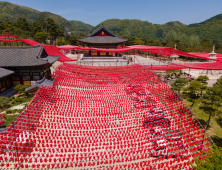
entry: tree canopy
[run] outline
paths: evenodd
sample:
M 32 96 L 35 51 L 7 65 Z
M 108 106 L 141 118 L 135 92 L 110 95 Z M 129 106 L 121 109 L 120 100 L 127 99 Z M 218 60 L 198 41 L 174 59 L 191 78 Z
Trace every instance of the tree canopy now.
M 178 79 L 174 81 L 171 85 L 177 92 L 178 90 L 179 95 L 181 90 L 187 83 L 188 85 L 188 81 L 184 78 L 178 78 Z

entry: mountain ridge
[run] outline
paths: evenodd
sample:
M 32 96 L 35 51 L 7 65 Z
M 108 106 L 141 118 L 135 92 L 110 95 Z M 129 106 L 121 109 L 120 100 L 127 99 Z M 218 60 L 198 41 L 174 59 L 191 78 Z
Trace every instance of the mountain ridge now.
M 216 40 L 222 43 L 222 14 L 219 14 L 199 23 L 195 23 L 187 25 L 179 21 L 170 21 L 164 24 L 154 24 L 150 22 L 146 21 L 142 21 L 137 19 L 120 19 L 114 18 L 103 21 L 95 26 L 85 23 L 81 21 L 73 20 L 67 20 L 59 15 L 46 11 L 42 12 L 28 7 L 15 4 L 7 2 L 0 2 L 0 21 L 6 21 L 15 22 L 18 17 L 24 17 L 27 21 L 31 23 L 40 17 L 43 18 L 51 18 L 66 32 L 71 32 L 73 36 L 82 33 L 87 34 L 99 27 L 102 23 L 109 29 L 122 37 L 123 35 L 136 37 L 137 36 L 143 37 L 149 40 L 156 40 L 163 41 L 167 39 L 167 37 L 172 36 L 176 37 L 177 40 L 178 37 L 191 36 L 198 36 L 199 39 L 203 39 Z
M 81 23 L 81 30 L 78 30 L 78 28 L 79 22 L 76 26 L 75 23 L 69 21 L 59 15 L 50 12 L 44 11 L 43 12 L 24 6 L 18 5 L 16 4 L 3 1 L 4 2 L 0 2 L 0 21 L 6 21 L 15 22 L 17 18 L 22 17 L 26 18 L 27 21 L 31 23 L 39 18 L 52 18 L 63 30 L 67 32 L 71 32 L 74 34 L 85 33 L 87 33 L 94 27 L 90 25 L 80 21 Z

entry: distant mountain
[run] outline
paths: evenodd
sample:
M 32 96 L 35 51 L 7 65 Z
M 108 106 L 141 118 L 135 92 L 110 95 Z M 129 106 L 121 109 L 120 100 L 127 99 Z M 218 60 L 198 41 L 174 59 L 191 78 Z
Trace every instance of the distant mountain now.
M 149 40 L 159 40 L 161 41 L 166 40 L 166 36 L 168 33 L 173 31 L 180 35 L 184 34 L 188 36 L 194 35 L 198 36 L 200 40 L 205 39 L 212 40 L 216 40 L 221 43 L 222 43 L 222 14 L 219 14 L 205 21 L 200 23 L 187 25 L 182 23 L 178 21 L 174 21 L 163 24 L 153 24 L 147 21 L 143 21 L 134 19 L 130 20 L 128 19 L 119 20 L 121 19 L 109 19 L 102 22 L 96 26 L 93 30 L 97 28 L 102 24 L 112 31 L 120 35 L 137 36 L 144 37 Z
M 73 30 L 73 31 L 72 31 L 74 35 L 75 33 L 75 35 L 80 33 L 80 32 L 88 34 L 94 27 L 93 26 L 80 21 L 72 20 L 68 22 L 70 23 Z M 76 30 L 77 30 L 79 31 L 74 31 Z
M 222 21 L 222 14 L 218 14 L 218 15 L 212 17 L 202 22 L 198 23 L 190 24 L 189 27 L 195 27 L 206 24 L 206 23 L 214 21 Z
M 109 19 L 102 22 L 95 27 L 80 21 L 74 21 L 76 20 L 69 21 L 62 17 L 58 15 L 48 12 L 42 12 L 23 6 L 21 6 L 7 2 L 0 2 L 0 21 L 9 21 L 14 22 L 19 17 L 25 17 L 28 21 L 32 23 L 32 22 L 40 17 L 45 18 L 51 17 L 65 32 L 72 32 L 72 34 L 76 35 L 80 33 L 84 33 L 87 34 L 99 27 L 102 24 L 112 31 L 119 35 L 125 35 L 134 37 L 137 36 L 143 37 L 149 40 L 158 40 L 162 41 L 166 40 L 167 37 L 170 33 L 172 37 L 176 34 L 178 35 L 175 37 L 182 37 L 182 39 L 187 36 L 194 36 L 192 37 L 198 36 L 200 40 L 205 39 L 212 40 L 216 40 L 222 44 L 222 14 L 217 15 L 211 18 L 199 23 L 194 24 L 186 25 L 178 21 L 174 21 L 163 24 L 153 24 L 147 21 L 143 21 L 135 19 Z
M 84 23 L 80 21 L 69 21 L 62 17 L 58 15 L 48 12 L 41 12 L 37 10 L 23 6 L 22 6 L 7 2 L 0 2 L 0 21 L 7 21 L 14 22 L 20 17 L 24 17 L 28 21 L 31 23 L 39 18 L 51 18 L 66 32 L 71 32 L 74 34 L 85 33 L 89 33 L 91 29 L 92 31 L 93 26 Z
M 183 27 L 186 27 L 186 25 L 178 21 L 170 22 L 169 22 L 165 24 L 153 24 L 147 21 L 143 21 L 135 19 L 122 19 L 124 20 L 116 19 L 109 19 L 102 22 L 92 29 L 94 30 L 103 24 L 106 27 L 119 35 L 136 36 L 144 37 L 148 39 L 149 40 L 163 40 L 165 37 L 166 32 L 170 30 L 176 30 L 176 31 Z

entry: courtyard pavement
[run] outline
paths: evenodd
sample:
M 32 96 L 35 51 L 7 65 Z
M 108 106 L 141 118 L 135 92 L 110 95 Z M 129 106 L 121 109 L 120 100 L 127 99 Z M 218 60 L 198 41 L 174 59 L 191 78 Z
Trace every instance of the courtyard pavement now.
M 95 66 L 122 66 L 127 65 L 128 59 L 123 60 L 120 56 L 120 59 L 103 59 L 107 57 L 100 58 L 98 57 L 94 57 L 93 61 L 93 65 L 92 63 L 92 59 L 90 58 L 85 59 L 87 60 L 79 60 L 71 63 L 82 65 Z M 196 78 L 201 75 L 206 75 L 209 77 L 208 86 L 211 87 L 212 87 L 219 77 L 222 76 L 222 71 L 208 71 L 192 69 L 184 69 L 185 72 L 191 74 L 192 77 Z M 132 57 L 132 62 L 129 63 L 129 65 L 136 64 L 147 65 L 167 65 L 171 63 L 165 62 L 161 62 L 157 60 L 151 59 L 148 55 L 147 57 L 143 57 L 138 55 L 129 55 L 124 55 L 128 58 Z M 73 59 L 82 58 L 83 56 L 81 53 L 79 56 L 71 54 L 67 54 L 67 57 L 69 57 Z M 134 61 L 135 58 L 135 63 Z M 190 62 L 185 62 L 188 63 Z M 192 64 L 194 63 L 193 61 Z

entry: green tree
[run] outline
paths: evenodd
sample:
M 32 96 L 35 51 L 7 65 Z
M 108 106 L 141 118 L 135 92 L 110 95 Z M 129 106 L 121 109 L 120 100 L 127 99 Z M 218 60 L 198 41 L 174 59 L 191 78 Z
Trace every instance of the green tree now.
M 127 35 L 124 35 L 120 37 L 127 38 L 128 38 L 128 40 L 125 44 L 126 46 L 130 46 L 133 45 L 134 39 L 133 37 Z
M 78 36 L 78 38 L 86 37 L 87 35 L 88 34 L 80 33 Z
M 34 37 L 34 40 L 41 43 L 45 43 L 47 36 L 45 33 L 46 32 L 37 32 Z
M 24 18 L 20 17 L 20 19 L 19 17 L 13 25 L 16 27 L 15 32 L 16 34 L 20 34 L 21 37 L 26 38 L 30 37 L 32 36 L 32 32 L 31 34 L 33 26 Z
M 155 34 L 156 34 L 157 38 L 164 38 L 164 30 L 162 29 L 158 29 Z
M 203 47 L 205 51 L 209 51 L 210 47 L 211 49 L 212 47 L 210 40 L 204 39 L 201 41 L 201 44 Z
M 203 91 L 207 89 L 207 86 L 208 82 L 207 81 L 209 80 L 208 76 L 204 75 L 206 76 L 199 76 L 196 80 L 200 82 L 201 84 L 200 88 L 201 92 L 201 97 L 203 92 Z
M 218 107 L 222 106 L 221 105 L 222 95 L 222 77 L 218 78 L 220 79 L 217 79 L 217 81 L 214 85 L 213 83 L 213 86 L 216 92 L 219 97 L 215 104 L 217 106 L 217 110 L 218 112 Z M 219 111 L 218 113 L 220 113 Z
M 68 42 L 69 40 L 69 44 L 73 45 L 77 45 L 78 39 L 79 37 L 75 35 L 72 35 L 70 36 Z
M 178 79 L 174 81 L 171 85 L 177 92 L 178 90 L 178 94 L 180 94 L 181 89 L 186 85 L 188 84 L 188 81 L 184 78 L 178 78 Z
M 221 100 L 221 98 L 218 94 L 218 91 L 216 87 L 215 86 L 211 87 L 208 87 L 205 93 L 203 94 L 202 99 L 202 106 L 201 104 L 200 109 L 203 109 L 205 113 L 209 114 L 208 124 L 209 124 L 211 117 L 211 116 L 213 112 L 216 117 L 216 115 L 214 105 L 215 105 L 217 101 Z
M 64 31 L 57 25 L 53 19 L 49 18 L 46 19 L 47 23 L 47 33 L 49 33 L 50 37 L 50 44 L 53 44 L 53 41 L 55 41 L 57 37 L 62 36 L 64 36 Z
M 39 21 L 34 21 L 33 24 L 32 34 L 34 35 L 38 32 L 45 32 L 45 31 L 42 26 L 41 23 L 37 22 Z M 46 21 L 45 20 L 45 22 L 46 22 Z
M 133 44 L 136 45 L 144 45 L 146 43 L 141 39 L 143 38 L 135 37 Z
M 196 81 L 191 82 L 188 87 L 183 89 L 183 91 L 182 96 L 186 98 L 188 101 L 192 102 L 191 108 L 192 110 L 192 108 L 195 103 L 196 102 L 201 90 L 200 85 L 201 87 L 201 83 L 199 81 L 195 80 Z

